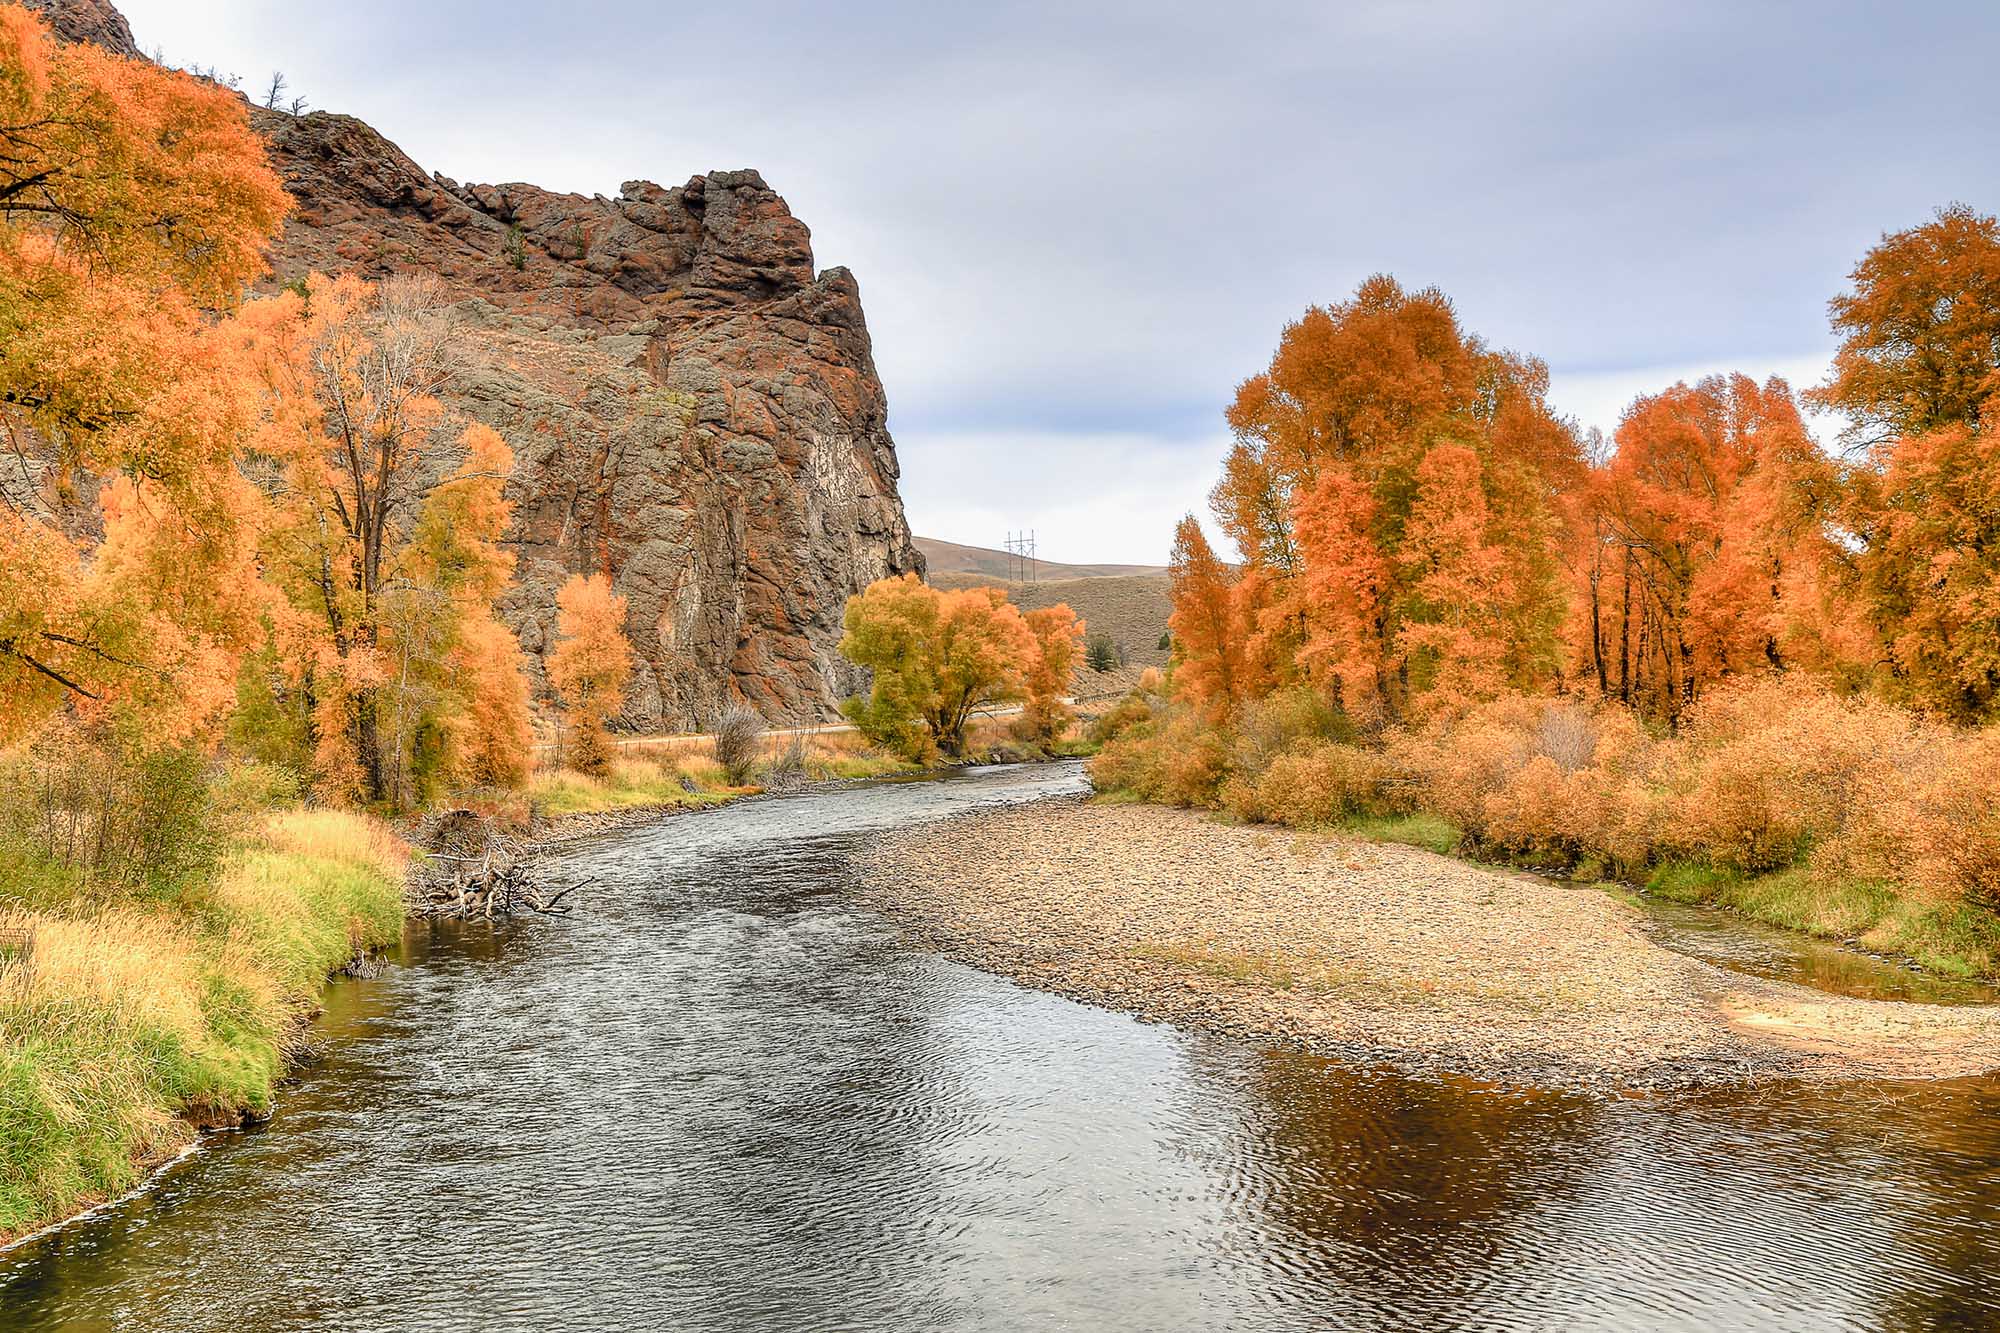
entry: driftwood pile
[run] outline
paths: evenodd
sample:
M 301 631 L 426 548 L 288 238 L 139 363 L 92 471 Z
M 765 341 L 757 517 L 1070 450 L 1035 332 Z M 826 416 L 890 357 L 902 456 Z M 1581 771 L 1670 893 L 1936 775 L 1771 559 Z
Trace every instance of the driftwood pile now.
M 425 853 L 413 865 L 410 894 L 415 912 L 426 917 L 490 920 L 525 913 L 563 915 L 572 909 L 564 900 L 591 881 L 554 885 L 540 879 L 530 847 L 500 828 L 492 818 L 472 810 L 456 809 L 431 814 L 415 831 L 415 840 Z

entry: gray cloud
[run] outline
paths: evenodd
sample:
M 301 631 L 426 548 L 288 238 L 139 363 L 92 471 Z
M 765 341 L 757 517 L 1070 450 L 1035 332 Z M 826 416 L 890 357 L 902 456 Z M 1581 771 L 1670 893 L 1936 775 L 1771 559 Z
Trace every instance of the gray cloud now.
M 142 42 L 258 80 L 281 67 L 315 104 L 364 116 L 434 170 L 606 194 L 632 176 L 674 181 L 711 168 L 756 165 L 813 228 L 820 263 L 850 265 L 860 277 L 920 531 L 988 544 L 1006 527 L 1038 526 L 1045 550 L 1062 559 L 1161 559 L 1176 506 L 1200 501 L 1221 449 L 1220 412 L 1236 382 L 1262 365 L 1285 321 L 1379 269 L 1451 292 L 1472 328 L 1552 363 L 1558 403 L 1609 429 L 1603 390 L 1714 363 L 1795 374 L 1827 353 L 1824 304 L 1868 243 L 1956 197 L 1992 209 L 2000 112 L 1990 81 L 2000 10 L 1979 0 L 1932 4 L 1235 4 L 1196 10 L 1137 4 L 656 6 L 629 0 L 292 6 L 234 0 L 132 0 L 126 7 Z M 1076 504 L 1082 475 L 1107 492 L 1100 516 Z M 955 498 L 957 481 L 976 469 L 983 492 Z M 1112 439 L 1116 467 L 1085 466 Z

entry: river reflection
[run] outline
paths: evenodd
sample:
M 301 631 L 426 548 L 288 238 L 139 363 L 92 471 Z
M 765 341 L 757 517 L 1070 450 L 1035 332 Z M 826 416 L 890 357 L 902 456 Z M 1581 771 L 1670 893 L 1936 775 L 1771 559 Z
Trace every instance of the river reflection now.
M 872 829 L 1075 788 L 1076 772 L 1043 767 L 745 805 L 589 844 L 569 859 L 607 883 L 576 919 L 412 933 L 405 966 L 330 990 L 323 1052 L 265 1131 L 231 1137 L 173 1171 L 152 1192 L 0 1258 L 0 1327 L 11 1329 L 942 1329 L 1979 1328 L 2000 1325 L 2000 1088 L 1991 1083 L 1752 1092 L 1605 1103 L 1424 1081 L 1177 1033 L 1032 992 L 917 952 L 852 900 L 845 856 Z

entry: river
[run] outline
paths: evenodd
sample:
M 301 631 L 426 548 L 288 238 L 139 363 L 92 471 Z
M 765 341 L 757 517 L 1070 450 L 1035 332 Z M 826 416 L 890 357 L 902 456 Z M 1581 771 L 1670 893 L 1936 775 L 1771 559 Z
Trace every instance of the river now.
M 602 877 L 577 916 L 490 927 L 412 928 L 400 963 L 375 980 L 335 983 L 315 1035 L 325 1046 L 264 1129 L 219 1138 L 131 1199 L 0 1256 L 0 1327 L 10 1330 L 625 1330 L 1976 1329 L 2000 1327 L 2000 1082 L 1769 1088 L 1605 1101 L 1424 1080 L 1155 1027 L 1023 988 L 919 952 L 854 900 L 846 858 L 861 838 L 901 823 L 1076 789 L 1077 768 L 1009 768 L 754 802 L 589 841 L 565 856 L 564 873 Z

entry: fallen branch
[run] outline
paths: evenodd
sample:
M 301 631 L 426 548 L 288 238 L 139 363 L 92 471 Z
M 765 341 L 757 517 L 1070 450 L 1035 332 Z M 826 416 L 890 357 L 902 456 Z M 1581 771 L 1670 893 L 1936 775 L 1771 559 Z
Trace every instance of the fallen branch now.
M 519 840 L 501 831 L 490 817 L 463 808 L 430 815 L 416 831 L 415 841 L 427 854 L 413 864 L 409 893 L 413 912 L 424 917 L 491 920 L 523 914 L 567 915 L 573 908 L 565 899 L 594 880 L 555 885 L 543 883 L 537 875 L 533 856 Z

